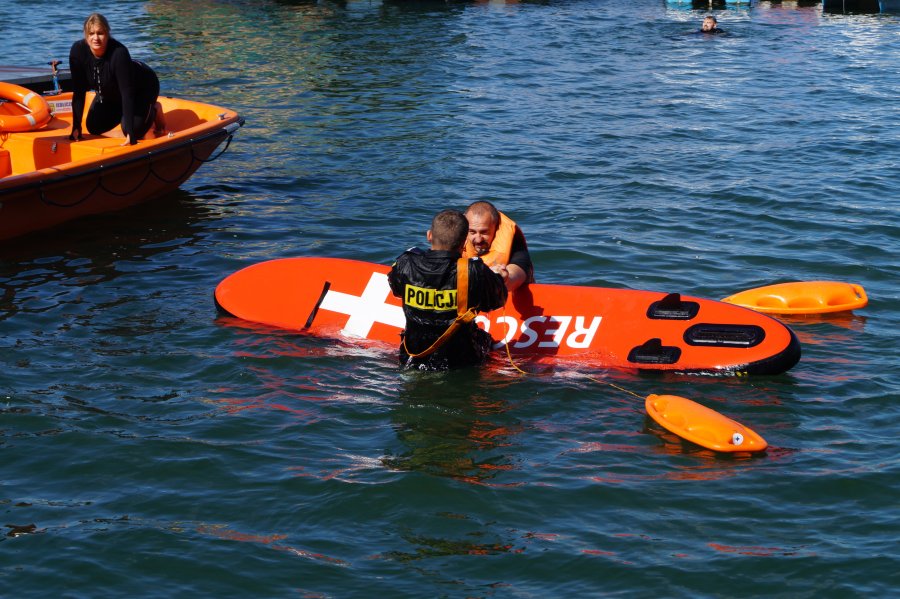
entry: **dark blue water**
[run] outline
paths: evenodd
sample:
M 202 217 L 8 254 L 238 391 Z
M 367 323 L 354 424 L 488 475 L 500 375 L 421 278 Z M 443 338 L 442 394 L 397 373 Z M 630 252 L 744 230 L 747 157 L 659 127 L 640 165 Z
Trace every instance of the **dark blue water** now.
M 160 72 L 164 93 L 232 107 L 248 120 L 229 150 L 168 198 L 133 210 L 87 220 L 0 246 L 0 584 L 8 596 L 511 597 L 603 596 L 818 597 L 890 596 L 900 584 L 898 329 L 900 18 L 895 15 L 826 15 L 816 3 L 761 3 L 715 12 L 727 36 L 693 34 L 705 13 L 650 0 L 603 0 L 496 3 L 199 1 L 106 2 L 114 35 Z M 250 263 L 282 256 L 338 256 L 387 263 L 409 245 L 422 244 L 432 214 L 477 199 L 493 200 L 524 227 L 540 281 L 675 291 L 717 299 L 750 287 L 793 280 L 837 279 L 864 285 L 871 304 L 855 314 L 788 319 L 803 344 L 803 360 L 785 376 L 748 378 L 678 377 L 590 371 L 564 365 L 523 377 L 500 358 L 485 370 L 423 376 L 397 373 L 393 352 L 218 322 L 211 295 L 220 279 Z M 678 441 L 646 422 L 642 398 L 652 392 L 692 398 L 753 427 L 771 444 L 761 458 L 723 457 Z M 1 0 L 3 63 L 35 65 L 66 56 L 89 9 Z

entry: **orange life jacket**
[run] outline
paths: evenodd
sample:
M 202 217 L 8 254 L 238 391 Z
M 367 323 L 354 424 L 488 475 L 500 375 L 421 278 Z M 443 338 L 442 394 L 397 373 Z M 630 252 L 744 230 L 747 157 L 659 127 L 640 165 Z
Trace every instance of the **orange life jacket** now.
M 498 264 L 507 265 L 510 259 L 513 240 L 515 236 L 516 227 L 516 223 L 511 219 L 501 212 L 500 215 L 500 221 L 494 238 L 491 244 L 489 251 L 479 257 L 489 266 L 498 265 Z M 463 253 L 463 257 L 468 258 L 479 256 L 478 255 L 471 241 L 467 239 L 465 248 Z

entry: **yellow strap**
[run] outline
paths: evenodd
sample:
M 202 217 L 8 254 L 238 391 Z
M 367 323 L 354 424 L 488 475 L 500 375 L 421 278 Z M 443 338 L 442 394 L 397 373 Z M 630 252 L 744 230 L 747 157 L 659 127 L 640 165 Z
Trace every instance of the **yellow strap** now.
M 404 335 L 403 340 L 403 349 L 412 358 L 426 357 L 438 349 L 454 334 L 461 324 L 472 322 L 476 316 L 476 309 L 468 309 L 468 259 L 464 258 L 460 258 L 457 262 L 457 311 L 458 315 L 443 334 L 427 349 L 422 352 L 414 354 L 409 351 L 406 345 L 406 339 Z

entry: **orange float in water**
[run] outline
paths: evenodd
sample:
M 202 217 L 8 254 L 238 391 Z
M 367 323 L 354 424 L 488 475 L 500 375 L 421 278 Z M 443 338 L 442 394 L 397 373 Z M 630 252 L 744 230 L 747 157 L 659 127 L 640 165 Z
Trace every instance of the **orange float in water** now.
M 729 296 L 721 301 L 745 307 L 759 312 L 777 314 L 818 314 L 853 310 L 865 307 L 869 301 L 862 286 L 850 283 L 830 281 L 809 281 L 777 284 L 748 290 Z
M 684 439 L 711 450 L 722 452 L 759 452 L 766 449 L 767 443 L 763 438 L 751 429 L 711 409 L 680 396 L 651 394 L 646 399 L 645 404 L 647 412 L 662 427 Z

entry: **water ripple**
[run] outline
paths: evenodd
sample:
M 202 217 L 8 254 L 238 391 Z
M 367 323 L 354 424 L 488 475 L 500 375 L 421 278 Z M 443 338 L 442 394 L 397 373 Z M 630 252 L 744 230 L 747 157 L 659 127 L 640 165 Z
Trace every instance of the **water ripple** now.
M 20 597 L 77 594 L 167 596 L 188 594 L 470 596 L 597 595 L 782 596 L 890 594 L 896 542 L 897 449 L 898 243 L 898 110 L 900 39 L 895 15 L 826 15 L 818 2 L 761 2 L 715 11 L 728 36 L 696 35 L 704 11 L 646 0 L 484 2 L 151 1 L 107 3 L 114 34 L 160 72 L 164 92 L 236 108 L 248 121 L 222 159 L 200 169 L 181 191 L 150 205 L 84 221 L 0 247 L 0 446 L 4 451 L 6 582 Z M 398 374 L 393 349 L 316 339 L 218 317 L 210 295 L 223 276 L 256 261 L 295 255 L 336 256 L 388 263 L 407 246 L 425 243 L 424 233 L 435 211 L 483 198 L 495 201 L 525 228 L 540 282 L 664 290 L 717 298 L 751 287 L 792 280 L 843 279 L 865 285 L 871 305 L 853 314 L 784 318 L 803 344 L 803 360 L 787 375 L 751 379 L 584 372 L 563 363 L 516 363 L 532 374 L 523 377 L 500 355 L 487 371 L 444 375 Z M 763 457 L 720 456 L 675 438 L 644 416 L 642 397 L 670 392 L 697 400 L 757 429 L 771 444 Z M 75 17 L 9 27 L 4 39 L 30 65 L 65 56 L 81 25 Z M 0 15 L 23 10 L 18 0 L 0 0 Z

